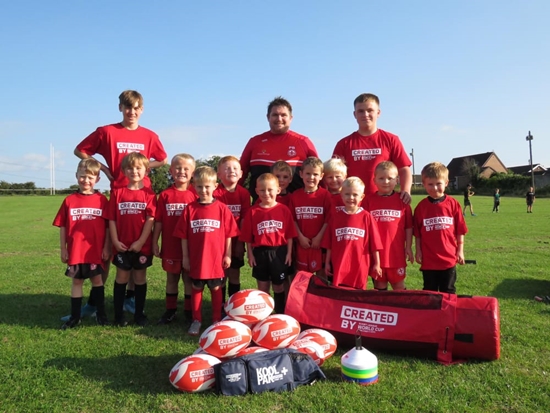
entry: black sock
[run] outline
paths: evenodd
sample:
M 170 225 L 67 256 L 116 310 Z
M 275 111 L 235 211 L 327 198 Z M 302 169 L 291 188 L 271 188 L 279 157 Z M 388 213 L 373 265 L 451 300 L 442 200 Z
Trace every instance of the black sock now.
M 87 304 L 91 306 L 95 306 L 96 304 L 95 298 L 93 292 L 94 292 L 93 288 L 95 287 L 92 287 L 87 303 Z
M 78 320 L 80 319 L 81 310 L 82 302 L 82 297 L 71 297 L 71 319 Z
M 147 283 L 140 285 L 135 285 L 135 316 L 143 316 L 144 309 L 147 291 Z
M 90 294 L 90 298 L 93 298 L 94 302 L 95 302 L 97 314 L 101 317 L 105 317 L 106 315 L 105 311 L 104 292 L 104 286 L 99 286 L 97 287 L 92 287 L 91 293 Z M 89 300 L 88 303 L 90 302 Z
M 114 293 L 113 291 L 114 306 L 115 320 L 119 320 L 123 318 L 123 310 L 124 300 L 126 289 L 127 283 L 120 284 L 115 281 L 114 284 Z
M 284 314 L 285 304 L 285 292 L 281 292 L 279 293 L 275 292 L 274 295 L 274 302 L 275 306 L 274 307 L 275 313 L 280 314 Z
M 236 284 L 230 283 L 228 285 L 228 292 L 229 296 L 231 296 L 235 293 L 239 291 L 240 291 L 240 287 L 241 285 L 240 283 Z

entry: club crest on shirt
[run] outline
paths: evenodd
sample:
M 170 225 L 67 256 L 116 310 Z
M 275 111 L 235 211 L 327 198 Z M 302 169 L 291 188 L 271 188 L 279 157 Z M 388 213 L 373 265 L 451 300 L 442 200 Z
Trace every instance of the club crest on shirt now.
M 297 154 L 295 146 L 289 146 L 287 154 L 289 157 L 293 157 Z

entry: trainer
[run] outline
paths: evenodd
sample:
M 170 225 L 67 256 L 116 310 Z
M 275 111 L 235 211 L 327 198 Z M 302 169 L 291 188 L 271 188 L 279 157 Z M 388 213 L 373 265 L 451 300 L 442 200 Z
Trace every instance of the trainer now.
M 257 178 L 263 173 L 270 172 L 271 165 L 280 160 L 286 161 L 293 168 L 293 179 L 288 189 L 290 193 L 298 188 L 303 187 L 303 182 L 298 173 L 305 159 L 311 156 L 318 157 L 317 150 L 309 138 L 290 130 L 290 126 L 293 118 L 291 104 L 282 97 L 277 97 L 269 103 L 267 110 L 267 118 L 270 130 L 251 138 L 245 147 L 240 158 L 241 167 L 243 172 L 242 184 L 250 172 L 249 191 L 254 200 L 258 199 L 255 190 Z

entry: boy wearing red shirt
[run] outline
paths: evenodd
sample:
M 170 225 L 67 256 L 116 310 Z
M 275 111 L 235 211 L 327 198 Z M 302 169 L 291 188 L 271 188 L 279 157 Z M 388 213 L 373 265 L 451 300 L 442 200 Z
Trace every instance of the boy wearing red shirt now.
M 240 228 L 242 218 L 250 208 L 251 204 L 250 192 L 238 183 L 242 176 L 242 171 L 239 160 L 233 156 L 225 156 L 220 159 L 217 169 L 217 175 L 221 183 L 217 186 L 213 196 L 218 200 L 227 205 L 231 211 L 235 219 L 236 224 Z M 231 242 L 231 266 L 225 270 L 225 277 L 228 282 L 228 293 L 229 297 L 240 290 L 240 268 L 244 266 L 244 243 L 237 238 L 239 237 L 234 237 Z M 225 302 L 225 282 L 222 291 L 222 302 Z
M 333 157 L 341 158 L 346 163 L 348 176 L 356 176 L 362 179 L 366 185 L 365 194 L 369 195 L 375 192 L 376 188 L 372 180 L 376 165 L 382 161 L 389 160 L 397 165 L 399 173 L 401 188 L 400 197 L 407 203 L 411 202 L 410 192 L 412 181 L 412 175 L 410 170 L 411 162 L 398 136 L 378 128 L 377 121 L 381 113 L 379 99 L 375 94 L 365 93 L 358 96 L 354 101 L 354 110 L 353 114 L 358 124 L 358 130 L 350 135 L 340 140 L 336 145 L 333 152 Z
M 94 191 L 94 186 L 100 179 L 100 163 L 93 159 L 84 159 L 78 165 L 76 175 L 79 187 L 78 191 L 66 197 L 61 206 L 52 224 L 60 228 L 60 251 L 61 261 L 68 265 L 65 274 L 72 278 L 71 299 L 71 314 L 68 320 L 62 325 L 61 329 L 73 328 L 80 324 L 82 298 L 83 294 L 82 287 L 85 279 L 89 278 L 92 284 L 91 294 L 96 304 L 96 319 L 99 325 L 108 325 L 104 304 L 104 287 L 102 278 L 104 261 L 110 257 L 110 241 L 107 230 L 107 213 L 108 201 L 106 197 L 98 191 Z
M 334 212 L 331 216 L 328 227 L 324 236 L 322 246 L 326 248 L 325 270 L 328 275 L 333 275 L 333 285 L 338 286 L 344 286 L 364 290 L 367 286 L 367 277 L 369 273 L 375 278 L 381 275 L 379 252 L 382 246 L 376 223 L 368 211 L 363 209 L 360 204 L 364 197 L 364 185 L 361 179 L 357 177 L 349 177 L 342 184 L 342 196 L 345 206 L 343 210 Z
M 448 171 L 444 164 L 434 162 L 425 166 L 422 170 L 422 183 L 429 196 L 422 200 L 415 209 L 413 218 L 416 253 L 415 257 L 417 262 L 421 265 L 420 269 L 423 275 L 424 285 L 422 289 L 456 294 L 455 284 L 456 280 L 456 263 L 464 265 L 464 235 L 468 232 L 459 202 L 453 198 L 445 195 L 445 189 L 448 184 Z
M 280 160 L 271 165 L 271 173 L 277 177 L 279 185 L 281 192 L 277 196 L 276 202 L 289 206 L 290 200 L 290 193 L 288 189 L 290 184 L 293 180 L 293 171 L 290 165 L 286 161 Z
M 181 278 L 184 283 L 184 306 L 185 318 L 191 322 L 191 281 L 187 272 L 183 270 L 181 242 L 179 238 L 174 237 L 173 232 L 186 206 L 197 199 L 196 191 L 190 190 L 190 181 L 195 168 L 195 160 L 190 154 L 176 154 L 172 159 L 169 171 L 174 183 L 160 194 L 158 198 L 152 239 L 153 245 L 153 252 L 156 257 L 162 258 L 162 266 L 166 273 L 166 310 L 159 320 L 157 324 L 168 324 L 176 318 L 179 284 Z M 159 248 L 159 239 L 162 233 L 162 248 Z
M 324 171 L 323 182 L 326 189 L 330 192 L 333 206 L 337 210 L 344 210 L 344 203 L 341 195 L 342 185 L 347 176 L 347 168 L 345 163 L 340 158 L 332 158 L 324 163 Z
M 185 208 L 179 221 L 174 231 L 174 237 L 181 238 L 182 254 L 182 265 L 185 270 L 189 271 L 192 282 L 192 311 L 193 321 L 188 331 L 189 334 L 195 336 L 199 334 L 202 322 L 202 300 L 204 285 L 208 286 L 211 292 L 212 312 L 213 323 L 221 320 L 222 300 L 222 293 L 221 289 L 224 279 L 224 271 L 231 265 L 231 238 L 237 236 L 239 231 L 232 213 L 227 206 L 212 196 L 217 185 L 217 175 L 215 170 L 207 166 L 201 166 L 194 171 L 193 178 L 193 183 L 199 199 L 191 203 Z
M 131 275 L 133 276 L 135 285 L 135 307 L 134 322 L 140 326 L 146 326 L 147 320 L 144 311 L 147 290 L 146 275 L 147 267 L 151 266 L 153 257 L 151 232 L 153 227 L 156 205 L 156 196 L 151 188 L 145 187 L 143 180 L 147 173 L 150 159 L 138 152 L 133 152 L 125 157 L 122 161 L 122 169 L 129 182 L 127 187 L 114 189 L 111 194 L 109 206 L 109 228 L 114 251 L 113 263 L 117 268 L 114 290 L 115 323 L 120 326 L 126 326 L 123 310 L 126 287 Z
M 400 290 L 405 289 L 405 283 L 407 259 L 413 264 L 414 258 L 412 250 L 412 237 L 413 233 L 412 208 L 401 200 L 399 192 L 395 192 L 394 189 L 397 183 L 398 171 L 394 163 L 387 160 L 378 164 L 375 170 L 374 181 L 378 189 L 376 193 L 365 198 L 362 205 L 376 220 L 383 246 L 380 256 L 382 276 L 374 280 L 374 285 L 377 290 L 384 291 L 388 289 L 388 281 L 391 285 L 393 290 Z
M 292 252 L 293 238 L 297 236 L 296 230 L 290 210 L 284 205 L 276 201 L 277 195 L 281 192 L 276 176 L 270 173 L 266 173 L 259 176 L 256 182 L 256 192 L 261 202 L 253 206 L 243 219 L 240 239 L 246 243 L 249 265 L 253 268 L 252 275 L 257 281 L 258 289 L 269 294 L 272 285 L 273 289 L 276 313 L 283 314 L 285 306 L 285 290 L 284 283 L 289 271 L 292 260 Z
M 319 184 L 323 177 L 323 164 L 320 159 L 313 157 L 308 157 L 304 162 L 299 173 L 303 181 L 304 187 L 296 190 L 292 193 L 289 206 L 295 223 L 298 236 L 295 251 L 296 255 L 294 260 L 296 269 L 301 271 L 316 272 L 322 271 L 323 265 L 323 254 L 321 248 L 321 244 L 332 206 L 331 194 L 325 188 L 320 188 Z

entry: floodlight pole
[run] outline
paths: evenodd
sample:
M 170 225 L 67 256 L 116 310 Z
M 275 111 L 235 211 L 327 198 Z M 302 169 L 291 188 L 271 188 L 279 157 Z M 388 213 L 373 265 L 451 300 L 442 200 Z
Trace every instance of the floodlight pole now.
M 415 178 L 415 167 L 414 152 L 414 148 L 412 148 L 410 154 L 411 158 L 412 158 L 413 176 L 413 189 L 416 185 Z
M 533 136 L 532 136 L 530 131 L 529 131 L 527 137 L 526 135 L 526 139 L 529 143 L 530 162 L 531 176 L 531 185 L 534 189 L 535 188 L 534 177 L 533 165 L 532 150 L 532 144 Z

